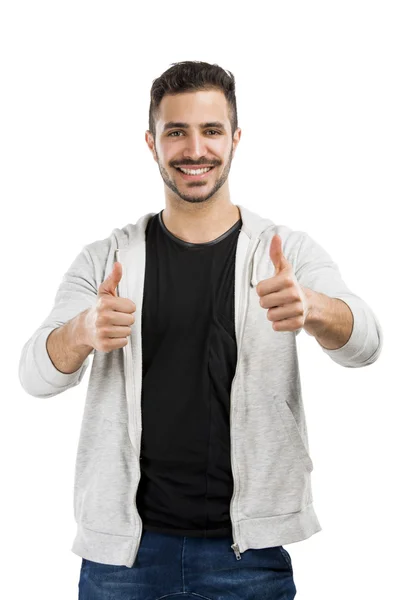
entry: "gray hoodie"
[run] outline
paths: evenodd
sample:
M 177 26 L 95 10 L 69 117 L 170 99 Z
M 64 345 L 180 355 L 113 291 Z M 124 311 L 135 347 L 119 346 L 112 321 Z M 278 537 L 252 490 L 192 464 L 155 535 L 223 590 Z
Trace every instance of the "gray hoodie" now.
M 136 506 L 136 494 L 140 478 L 142 361 L 141 322 L 145 267 L 145 231 L 148 219 L 157 213 L 149 213 L 121 229 L 115 228 L 108 238 L 85 245 L 65 274 L 57 292 L 51 312 L 22 348 L 19 369 L 20 382 L 26 393 L 39 398 L 53 397 L 80 383 L 93 356 L 76 458 L 74 490 L 74 512 L 77 528 L 71 551 L 83 558 L 102 563 L 131 567 L 135 562 L 142 534 L 142 522 Z M 283 253 L 292 266 L 300 285 L 346 302 L 355 317 L 350 339 L 340 349 L 330 350 L 320 347 L 336 364 L 353 368 L 366 366 L 376 362 L 382 348 L 382 329 L 375 315 L 366 302 L 351 292 L 342 279 L 337 266 L 324 249 L 307 234 L 273 222 L 237 204 L 241 213 L 242 229 L 238 238 L 235 272 L 235 329 L 238 352 L 236 372 L 232 383 L 230 420 L 232 469 L 234 484 L 230 508 L 233 538 L 232 548 L 238 560 L 248 548 L 258 549 L 301 541 L 322 530 L 314 509 L 311 484 L 312 460 L 310 456 L 298 365 L 296 339 L 298 332 L 275 332 L 260 303 L 255 287 L 259 281 L 274 276 L 275 268 L 269 257 L 269 247 L 274 234 L 281 236 Z M 135 321 L 126 346 L 108 353 L 93 350 L 76 372 L 66 375 L 55 368 L 46 350 L 46 339 L 52 331 L 96 303 L 98 288 L 112 270 L 115 261 L 122 263 L 123 275 L 117 290 L 119 296 L 131 299 L 136 305 Z

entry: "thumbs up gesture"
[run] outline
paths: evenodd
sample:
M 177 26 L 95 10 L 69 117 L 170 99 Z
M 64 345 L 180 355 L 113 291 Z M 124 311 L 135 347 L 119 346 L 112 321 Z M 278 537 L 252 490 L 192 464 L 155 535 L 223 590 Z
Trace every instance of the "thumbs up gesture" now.
M 122 277 L 122 266 L 120 262 L 115 262 L 111 273 L 101 284 L 98 289 L 97 300 L 96 304 L 87 311 L 84 321 L 84 331 L 83 335 L 84 343 L 92 347 L 97 350 L 107 352 L 126 346 L 128 342 L 127 338 L 131 333 L 131 327 L 135 321 L 135 317 L 133 313 L 136 311 L 136 304 L 129 299 L 119 297 L 116 292 L 116 288 Z
M 272 239 L 270 247 L 270 256 L 275 268 L 275 273 L 273 277 L 260 281 L 256 287 L 256 291 L 260 298 L 260 306 L 267 309 L 267 317 L 272 323 L 272 328 L 276 331 L 293 331 L 303 328 L 310 308 L 308 300 L 295 275 L 292 267 L 283 254 L 282 249 L 282 242 L 280 236 L 275 234 Z

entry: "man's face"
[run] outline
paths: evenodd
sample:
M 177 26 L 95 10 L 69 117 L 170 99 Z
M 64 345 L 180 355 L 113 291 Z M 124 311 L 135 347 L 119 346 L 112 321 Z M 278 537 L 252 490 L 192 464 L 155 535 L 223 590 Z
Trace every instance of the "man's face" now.
M 160 113 L 156 125 L 156 139 L 154 140 L 150 132 L 146 130 L 146 140 L 159 167 L 161 175 L 166 186 L 182 199 L 190 203 L 204 202 L 214 195 L 224 184 L 229 174 L 231 162 L 242 131 L 238 128 L 232 141 L 231 127 L 228 112 L 228 104 L 223 92 L 216 90 L 190 92 L 164 96 L 159 107 Z M 207 173 L 198 175 L 185 174 L 176 168 L 179 167 L 194 169 L 213 167 Z

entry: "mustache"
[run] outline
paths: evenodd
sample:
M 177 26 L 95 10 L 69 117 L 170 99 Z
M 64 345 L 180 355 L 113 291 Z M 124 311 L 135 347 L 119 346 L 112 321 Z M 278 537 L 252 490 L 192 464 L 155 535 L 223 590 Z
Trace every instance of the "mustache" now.
M 178 164 L 173 164 L 172 167 L 195 167 L 210 166 L 214 167 L 219 165 L 211 163 L 210 162 L 206 163 L 207 162 L 202 163 L 198 163 L 184 162 L 186 163 Z

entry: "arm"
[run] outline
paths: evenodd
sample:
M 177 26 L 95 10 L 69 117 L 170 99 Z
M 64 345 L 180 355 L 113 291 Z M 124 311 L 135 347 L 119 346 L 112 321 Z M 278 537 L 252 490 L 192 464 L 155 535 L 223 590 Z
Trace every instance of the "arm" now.
M 84 247 L 67 270 L 57 291 L 53 307 L 48 316 L 25 344 L 22 349 L 19 365 L 19 379 L 22 386 L 27 393 L 35 397 L 44 398 L 54 396 L 80 383 L 89 364 L 89 354 L 95 351 L 82 348 L 85 342 L 76 338 L 76 325 L 79 321 L 79 314 L 90 308 L 97 302 L 97 284 L 94 263 L 87 247 Z M 99 246 L 95 244 L 96 252 L 100 265 L 108 251 L 107 244 Z M 86 357 L 79 367 L 79 361 L 86 353 Z M 68 358 L 68 352 L 72 348 L 72 355 Z M 50 359 L 49 350 L 52 356 Z M 71 322 L 76 317 L 76 321 Z
M 295 271 L 296 277 L 304 292 L 311 296 L 313 308 L 307 327 L 304 328 L 307 334 L 315 336 L 320 344 L 323 350 L 332 360 L 345 367 L 361 367 L 371 364 L 376 361 L 382 350 L 383 336 L 382 328 L 374 312 L 364 300 L 351 291 L 343 280 L 337 265 L 323 248 L 305 232 L 301 232 L 303 237 L 297 254 Z
M 86 345 L 82 342 L 84 330 L 84 318 L 89 309 L 87 309 L 72 319 L 64 325 L 51 331 L 46 341 L 46 349 L 53 364 L 58 371 L 65 374 L 71 374 L 77 371 L 82 365 L 84 361 L 93 350 L 92 346 Z
M 342 348 L 350 339 L 354 324 L 354 319 L 352 311 L 346 303 L 340 299 L 332 298 L 324 294 L 316 292 L 308 288 L 301 286 L 308 300 L 310 309 L 303 327 L 308 334 L 314 336 L 319 344 L 324 348 L 333 350 Z

